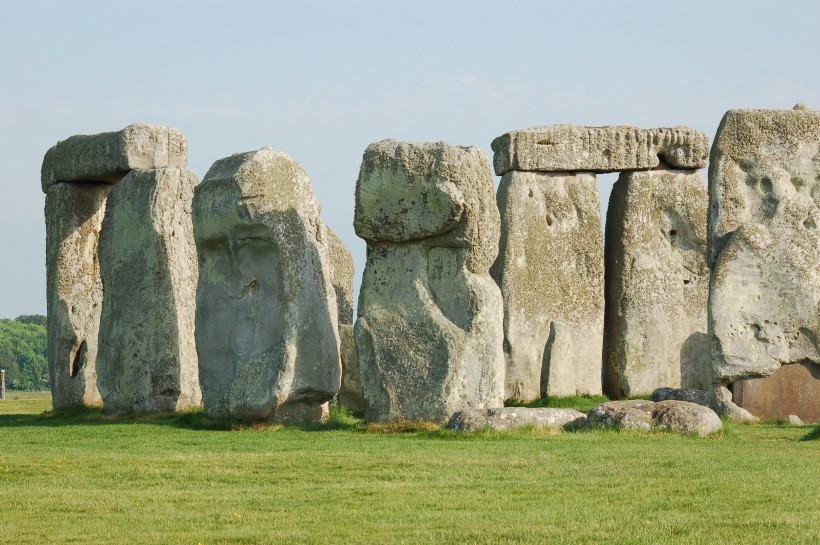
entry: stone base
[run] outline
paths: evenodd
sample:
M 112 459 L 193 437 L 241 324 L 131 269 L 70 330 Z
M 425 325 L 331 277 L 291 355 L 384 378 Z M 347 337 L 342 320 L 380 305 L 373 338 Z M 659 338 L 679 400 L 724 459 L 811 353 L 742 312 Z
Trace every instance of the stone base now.
M 269 419 L 271 422 L 289 425 L 316 423 L 324 423 L 328 421 L 329 415 L 329 404 L 326 402 L 319 405 L 310 405 L 303 403 L 288 404 L 278 408 L 274 411 Z
M 787 418 L 791 415 L 796 415 L 805 423 L 820 423 L 820 366 L 809 363 L 798 363 L 783 366 L 768 377 L 737 380 L 732 384 L 733 402 L 758 417 L 766 419 Z

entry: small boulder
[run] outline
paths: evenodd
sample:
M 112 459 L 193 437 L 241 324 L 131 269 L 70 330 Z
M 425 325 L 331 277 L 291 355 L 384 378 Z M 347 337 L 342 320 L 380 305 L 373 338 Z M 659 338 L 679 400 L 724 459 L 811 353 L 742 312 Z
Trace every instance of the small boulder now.
M 652 413 L 655 403 L 651 401 L 641 400 L 623 400 L 608 402 L 594 407 L 587 416 L 587 424 L 592 427 L 612 428 L 626 430 L 640 430 L 649 431 L 652 426 Z
M 720 419 L 716 413 L 711 409 L 702 405 L 685 401 L 671 400 L 657 402 L 652 413 L 653 426 L 670 431 L 676 431 L 686 434 L 694 434 L 705 436 L 720 431 L 723 427 Z
M 587 417 L 582 413 L 574 409 L 550 408 L 503 407 L 505 408 L 467 410 L 456 412 L 449 421 L 448 428 L 458 431 L 473 431 L 484 428 L 496 430 L 506 430 L 532 426 L 537 429 L 552 429 L 557 430 L 569 425 L 579 427 L 585 425 Z
M 663 387 L 655 390 L 651 396 L 652 401 L 658 402 L 670 400 L 683 401 L 705 406 L 710 406 L 710 396 L 708 391 L 689 388 L 675 388 Z

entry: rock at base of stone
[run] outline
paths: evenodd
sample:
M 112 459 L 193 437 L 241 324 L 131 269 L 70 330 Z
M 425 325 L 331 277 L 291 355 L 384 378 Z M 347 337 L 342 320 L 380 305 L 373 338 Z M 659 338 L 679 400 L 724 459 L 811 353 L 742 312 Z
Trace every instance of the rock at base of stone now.
M 651 400 L 655 402 L 659 402 L 669 400 L 684 401 L 704 406 L 709 406 L 711 397 L 708 390 L 701 390 L 689 388 L 675 388 L 663 387 L 652 391 Z
M 333 398 L 339 390 L 341 371 L 339 351 L 338 309 L 332 281 L 327 247 L 328 235 L 306 171 L 288 155 L 265 148 L 257 151 L 238 154 L 216 161 L 195 190 L 193 209 L 194 234 L 199 258 L 199 277 L 196 300 L 196 340 L 205 414 L 215 418 L 266 421 L 278 407 L 295 403 L 319 405 Z
M 498 407 L 503 404 L 502 295 L 487 271 L 498 252 L 499 219 L 487 156 L 476 147 L 459 147 L 444 143 L 411 143 L 384 141 L 371 144 L 365 151 L 357 185 L 355 226 L 357 235 L 367 240 L 367 262 L 360 291 L 358 319 L 354 328 L 365 406 L 365 418 L 370 422 L 422 420 L 444 423 L 456 411 L 475 408 Z
M 326 423 L 329 418 L 329 402 L 319 404 L 292 403 L 281 406 L 273 411 L 269 419 L 269 422 L 287 425 L 292 425 L 322 423 Z
M 41 169 L 41 184 L 44 192 L 51 186 L 60 182 L 72 182 L 103 181 L 111 183 L 117 182 L 133 169 L 141 169 L 146 170 L 167 167 L 185 168 L 187 164 L 187 144 L 183 133 L 175 128 L 142 124 L 133 124 L 119 131 L 87 135 L 75 135 L 59 142 L 46 152 Z
M 359 373 L 359 366 L 354 334 L 354 328 L 350 325 L 340 325 L 340 351 L 342 366 L 341 384 L 337 398 L 339 405 L 355 413 L 363 413 L 365 409 L 363 393 Z
M 99 245 L 100 270 L 104 288 L 97 367 L 98 383 L 105 410 L 109 414 L 158 412 L 180 410 L 199 405 L 201 401 L 194 331 L 195 297 L 197 273 L 197 261 L 191 221 L 191 204 L 197 179 L 193 172 L 175 167 L 156 170 L 133 170 L 113 187 L 109 192 Z
M 55 410 L 99 404 L 101 399 L 97 386 L 97 369 L 98 338 L 103 299 L 103 289 L 99 269 L 98 243 L 104 215 L 106 199 L 111 185 L 95 183 L 60 183 L 48 187 L 45 206 L 48 321 L 47 328 L 47 355 L 49 364 L 52 405 Z
M 795 363 L 781 366 L 777 371 L 767 377 L 752 378 L 738 380 L 732 383 L 733 402 L 758 417 L 765 419 L 780 419 L 795 415 L 806 423 L 820 423 L 820 366 L 809 363 Z
M 804 422 L 799 416 L 795 415 L 790 415 L 786 417 L 786 419 L 790 424 L 798 426 L 801 426 L 805 424 Z
M 708 389 L 711 385 L 711 367 L 709 363 L 707 336 L 707 302 L 709 283 L 706 242 L 708 198 L 706 183 L 700 173 L 688 171 L 655 170 L 642 172 L 623 173 L 613 187 L 607 212 L 606 243 L 606 311 L 604 333 L 604 391 L 611 398 L 645 395 L 662 386 Z
M 547 408 L 506 407 L 494 409 L 476 409 L 456 412 L 449 421 L 448 428 L 458 431 L 474 431 L 480 429 L 505 430 L 528 427 L 539 429 L 545 429 L 558 430 L 567 427 L 583 427 L 586 423 L 586 415 L 574 409 Z
M 710 406 L 717 414 L 722 415 L 734 422 L 741 423 L 751 423 L 758 422 L 760 419 L 753 415 L 748 411 L 735 404 L 732 399 L 732 393 L 726 386 L 716 385 L 710 392 Z
M 494 168 L 498 176 L 513 170 L 523 171 L 564 172 L 568 171 L 611 172 L 629 170 L 646 170 L 660 167 L 662 159 L 666 166 L 685 169 L 698 169 L 706 166 L 709 156 L 709 141 L 706 134 L 687 127 L 645 129 L 629 126 L 588 127 L 567 124 L 563 125 L 544 126 L 508 132 L 491 142 L 494 153 Z
M 714 410 L 704 406 L 684 401 L 670 400 L 658 402 L 639 400 L 624 400 L 608 402 L 593 408 L 587 416 L 587 427 L 613 428 L 611 429 L 648 431 L 652 429 L 659 429 L 703 436 L 722 430 L 722 422 Z
M 544 396 L 600 395 L 601 391 L 601 364 L 604 304 L 603 291 L 604 278 L 603 245 L 597 183 L 594 174 L 508 172 L 501 180 L 497 196 L 502 219 L 500 251 L 491 271 L 503 294 L 506 374 L 505 398 L 529 401 Z

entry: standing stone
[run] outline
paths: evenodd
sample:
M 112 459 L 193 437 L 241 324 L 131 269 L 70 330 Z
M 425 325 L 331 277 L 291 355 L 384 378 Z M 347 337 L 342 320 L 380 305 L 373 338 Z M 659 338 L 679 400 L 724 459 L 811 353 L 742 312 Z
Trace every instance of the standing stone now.
M 672 168 L 697 169 L 705 167 L 709 156 L 708 138 L 704 133 L 685 127 L 646 129 L 629 126 L 588 127 L 566 124 L 537 127 L 509 132 L 495 139 L 492 143 L 496 175 L 503 175 L 511 170 L 524 171 L 565 172 L 612 172 L 628 170 L 646 170 L 665 165 Z
M 595 175 L 588 173 L 552 173 L 511 171 L 503 176 L 498 191 L 498 206 L 501 211 L 501 238 L 499 255 L 492 269 L 493 276 L 500 287 L 504 298 L 504 353 L 506 364 L 505 397 L 528 401 L 545 395 L 560 396 L 601 393 L 601 356 L 604 306 L 603 289 L 603 247 L 598 190 Z
M 41 184 L 46 197 L 45 213 L 47 237 L 46 251 L 48 317 L 48 355 L 53 405 L 56 409 L 100 403 L 101 399 L 97 386 L 97 370 L 98 337 L 103 299 L 98 253 L 98 241 L 105 211 L 106 199 L 112 183 L 116 183 L 134 168 L 184 167 L 187 160 L 187 148 L 184 136 L 176 129 L 136 123 L 116 132 L 73 136 L 56 144 L 45 154 L 41 170 Z
M 359 413 L 364 412 L 364 403 L 363 394 L 359 377 L 359 369 L 353 330 L 353 299 L 354 265 L 351 253 L 346 247 L 343 242 L 333 231 L 328 228 L 328 249 L 331 279 L 337 299 L 340 345 L 340 353 L 342 369 L 341 384 L 337 398 L 339 404 L 352 411 Z
M 191 219 L 191 205 L 197 178 L 193 172 L 174 167 L 154 170 L 133 170 L 115 185 L 109 193 L 99 246 L 100 268 L 104 289 L 97 368 L 99 388 L 106 412 L 115 413 L 173 411 L 199 405 L 201 401 L 194 333 L 194 323 L 197 264 Z
M 797 416 L 802 423 L 820 423 L 820 366 L 807 362 L 800 362 L 782 366 L 768 377 L 749 378 L 735 381 L 732 386 L 733 400 L 739 405 L 758 417 L 769 419 L 787 419 L 791 416 Z
M 604 391 L 612 398 L 649 394 L 661 387 L 709 389 L 711 378 L 706 339 L 709 272 L 706 253 L 708 194 L 705 179 L 697 172 L 673 170 L 622 173 L 612 190 L 607 215 L 606 242 L 606 308 L 604 344 Z
M 97 249 L 109 184 L 89 182 L 85 183 L 58 183 L 49 186 L 46 193 L 45 215 L 46 225 L 47 306 L 47 349 L 53 405 L 55 410 L 71 407 L 97 404 L 102 401 L 97 387 L 96 366 L 99 328 L 103 297 Z
M 387 140 L 371 144 L 365 151 L 356 189 L 355 230 L 368 243 L 367 262 L 363 277 L 355 333 L 367 421 L 417 419 L 444 422 L 457 410 L 503 406 L 502 300 L 500 292 L 487 271 L 498 251 L 499 221 L 487 156 L 475 147 L 456 147 L 443 142 L 416 144 Z
M 736 416 L 748 418 L 732 399 L 727 386 L 740 379 L 769 376 L 785 365 L 801 364 L 820 365 L 820 230 L 820 112 L 800 109 L 789 111 L 763 110 L 730 110 L 724 117 L 718 130 L 711 155 L 709 179 L 710 192 L 709 244 L 713 270 L 709 298 L 709 342 L 715 382 L 715 404 L 720 410 Z M 809 373 L 803 388 L 816 392 L 816 376 Z M 800 388 L 792 388 L 789 395 L 800 396 Z M 784 407 L 789 406 L 792 399 L 779 400 Z
M 340 383 L 338 312 L 328 253 L 329 232 L 320 218 L 320 207 L 313 194 L 308 175 L 298 163 L 285 154 L 266 148 L 258 151 L 238 154 L 216 161 L 195 190 L 193 213 L 194 232 L 199 258 L 199 282 L 197 290 L 196 340 L 205 412 L 208 416 L 249 420 L 320 420 L 326 412 L 321 406 L 337 393 Z

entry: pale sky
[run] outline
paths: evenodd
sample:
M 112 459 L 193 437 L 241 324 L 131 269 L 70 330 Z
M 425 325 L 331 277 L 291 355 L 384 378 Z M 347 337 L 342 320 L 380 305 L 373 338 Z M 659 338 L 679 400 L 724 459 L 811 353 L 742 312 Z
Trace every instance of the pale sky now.
M 491 158 L 490 141 L 505 131 L 546 124 L 626 124 L 648 127 L 687 125 L 713 135 L 722 116 L 730 108 L 790 108 L 799 101 L 820 109 L 820 3 L 739 1 L 598 2 L 434 1 L 220 2 L 202 1 L 0 1 L 0 272 L 0 318 L 46 311 L 43 200 L 39 179 L 42 156 L 49 147 L 72 134 L 118 130 L 133 122 L 176 126 L 188 136 L 189 165 L 201 179 L 214 161 L 230 154 L 269 146 L 294 156 L 309 172 L 326 221 L 352 250 L 360 279 L 366 245 L 352 232 L 354 189 L 363 150 L 371 142 L 389 138 L 480 146 Z M 599 177 L 604 206 L 615 176 Z

